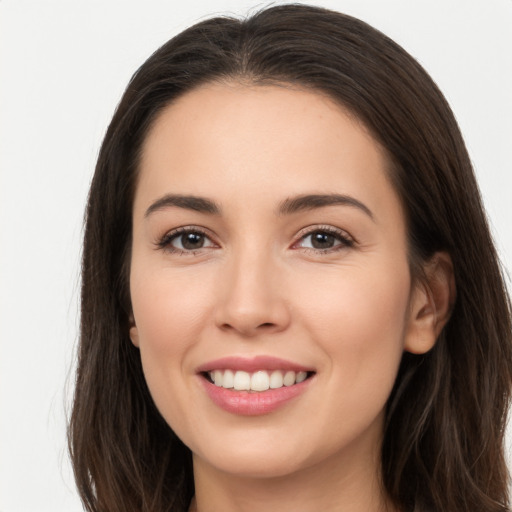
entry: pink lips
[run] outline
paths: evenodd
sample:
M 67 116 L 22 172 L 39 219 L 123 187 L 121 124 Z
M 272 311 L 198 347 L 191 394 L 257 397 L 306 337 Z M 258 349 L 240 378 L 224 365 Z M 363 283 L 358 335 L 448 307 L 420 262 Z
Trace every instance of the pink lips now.
M 301 371 L 313 371 L 313 369 L 275 357 L 265 356 L 256 356 L 252 358 L 234 357 L 227 357 L 208 362 L 199 366 L 195 371 L 199 373 L 219 369 L 231 369 L 240 370 L 248 372 L 254 372 L 260 370 L 282 370 L 287 371 L 289 370 L 298 372 Z
M 260 392 L 238 391 L 217 386 L 204 377 L 204 373 L 214 370 L 223 370 L 228 369 L 245 371 L 251 373 L 260 370 L 278 370 L 298 372 L 302 371 L 311 372 L 312 369 L 279 358 L 264 356 L 258 356 L 249 359 L 241 357 L 228 357 L 219 359 L 203 364 L 196 369 L 203 387 L 210 399 L 218 406 L 228 412 L 240 415 L 251 416 L 267 414 L 279 408 L 306 391 L 312 379 L 307 379 L 302 382 L 292 385 Z

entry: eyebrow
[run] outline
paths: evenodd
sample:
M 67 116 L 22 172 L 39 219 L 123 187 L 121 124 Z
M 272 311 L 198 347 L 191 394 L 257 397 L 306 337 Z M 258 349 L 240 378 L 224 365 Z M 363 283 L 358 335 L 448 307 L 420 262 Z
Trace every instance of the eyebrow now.
M 278 209 L 278 213 L 281 215 L 287 215 L 328 206 L 338 205 L 354 207 L 362 211 L 374 221 L 374 217 L 372 211 L 362 202 L 348 195 L 334 194 L 312 194 L 310 195 L 302 195 L 290 198 L 288 198 L 281 203 Z
M 362 202 L 348 195 L 334 194 L 309 194 L 288 198 L 279 204 L 278 211 L 278 215 L 289 215 L 300 212 L 329 206 L 338 205 L 354 207 L 360 209 L 374 221 L 373 212 Z M 202 197 L 188 195 L 172 194 L 167 194 L 154 202 L 149 206 L 145 213 L 146 218 L 155 212 L 171 207 L 177 207 L 208 214 L 221 215 L 221 208 L 212 200 Z
M 146 218 L 153 213 L 170 207 L 177 207 L 181 208 L 209 214 L 219 215 L 221 211 L 219 206 L 213 201 L 209 199 L 195 196 L 174 194 L 167 194 L 157 200 L 149 206 L 145 213 Z

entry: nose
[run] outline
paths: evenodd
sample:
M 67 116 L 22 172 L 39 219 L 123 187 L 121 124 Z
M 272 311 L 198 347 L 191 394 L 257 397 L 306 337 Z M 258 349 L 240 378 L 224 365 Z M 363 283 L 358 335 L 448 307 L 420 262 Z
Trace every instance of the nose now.
M 236 333 L 246 338 L 251 338 L 263 334 L 277 333 L 285 330 L 290 325 L 290 306 L 286 299 L 286 290 L 282 277 L 282 272 L 270 254 L 246 253 L 230 259 L 221 275 L 219 275 L 220 283 L 215 319 L 217 327 L 224 331 Z

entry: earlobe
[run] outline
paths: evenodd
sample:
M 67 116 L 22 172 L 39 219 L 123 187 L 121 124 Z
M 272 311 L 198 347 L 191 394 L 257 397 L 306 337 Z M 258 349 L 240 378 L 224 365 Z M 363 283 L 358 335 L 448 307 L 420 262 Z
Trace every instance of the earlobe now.
M 139 348 L 139 338 L 138 329 L 135 323 L 135 321 L 133 315 L 134 314 L 130 315 L 130 324 L 129 335 L 133 345 Z
M 456 296 L 456 288 L 452 260 L 447 252 L 437 252 L 425 266 L 424 271 L 425 279 L 419 281 L 412 292 L 410 304 L 410 314 L 404 347 L 406 351 L 416 354 L 423 354 L 433 348 L 442 330 L 450 318 Z

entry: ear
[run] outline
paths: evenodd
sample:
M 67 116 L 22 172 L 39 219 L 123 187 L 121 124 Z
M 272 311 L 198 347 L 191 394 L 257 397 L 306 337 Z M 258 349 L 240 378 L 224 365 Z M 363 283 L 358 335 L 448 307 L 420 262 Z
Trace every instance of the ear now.
M 131 313 L 129 319 L 130 324 L 129 335 L 133 345 L 139 348 L 139 338 L 138 329 L 136 325 L 133 313 Z
M 409 319 L 405 339 L 404 350 L 416 354 L 424 354 L 433 348 L 443 328 L 449 320 L 456 297 L 456 288 L 452 260 L 447 252 L 438 252 L 424 265 L 424 279 L 419 279 L 411 293 Z

